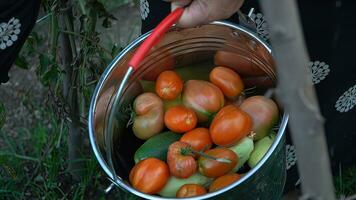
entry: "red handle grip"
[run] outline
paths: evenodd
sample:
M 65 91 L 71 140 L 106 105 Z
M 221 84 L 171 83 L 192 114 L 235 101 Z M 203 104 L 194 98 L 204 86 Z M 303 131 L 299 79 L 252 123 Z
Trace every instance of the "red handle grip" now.
M 129 66 L 133 67 L 134 71 L 138 68 L 139 64 L 147 54 L 150 49 L 158 42 L 160 41 L 168 29 L 179 19 L 183 12 L 183 8 L 177 8 L 167 16 L 164 20 L 160 22 L 150 35 L 147 38 L 140 46 L 136 51 L 135 53 L 129 62 Z

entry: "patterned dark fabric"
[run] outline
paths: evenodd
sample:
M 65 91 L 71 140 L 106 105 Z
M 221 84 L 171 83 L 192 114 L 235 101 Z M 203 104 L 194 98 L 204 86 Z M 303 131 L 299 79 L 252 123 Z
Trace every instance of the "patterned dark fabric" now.
M 322 114 L 326 120 L 325 126 L 326 130 L 326 135 L 334 174 L 338 174 L 340 166 L 344 170 L 349 167 L 356 165 L 356 148 L 353 147 L 356 143 L 356 132 L 355 130 L 356 114 L 356 69 L 355 63 L 353 60 L 354 49 L 356 46 L 356 40 L 354 36 L 356 29 L 356 2 L 344 0 L 321 0 L 315 1 L 299 0 L 298 4 L 307 46 L 311 61 L 308 65 L 316 90 Z M 142 31 L 143 33 L 154 28 L 158 23 L 170 10 L 166 3 L 156 0 L 141 0 L 141 8 L 142 22 Z M 295 150 L 288 133 L 286 150 L 287 156 L 287 183 L 284 189 L 291 190 L 299 187 L 299 180 L 296 165 L 297 159 L 295 154 Z M 257 26 L 257 31 L 260 37 L 266 40 L 269 38 L 267 21 L 266 22 L 257 2 L 258 1 L 246 1 L 241 9 L 243 13 L 248 13 L 251 7 L 255 8 L 255 12 L 252 17 L 255 21 Z M 238 23 L 236 14 L 228 20 Z
M 20 50 L 33 27 L 37 18 L 40 5 L 40 0 L 2 0 L 0 3 L 0 84 L 9 81 L 8 72 L 10 68 L 15 60 Z

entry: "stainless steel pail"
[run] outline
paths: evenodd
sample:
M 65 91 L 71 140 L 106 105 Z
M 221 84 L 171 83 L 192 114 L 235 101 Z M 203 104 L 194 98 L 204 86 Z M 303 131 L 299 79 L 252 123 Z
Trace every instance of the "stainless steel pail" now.
M 268 87 L 272 87 L 276 80 L 273 58 L 270 47 L 251 31 L 238 25 L 220 21 L 194 28 L 182 29 L 172 27 L 160 42 L 154 46 L 142 62 L 137 70 L 128 67 L 128 62 L 137 48 L 150 33 L 141 36 L 129 45 L 115 58 L 102 75 L 93 94 L 89 114 L 89 133 L 92 149 L 100 165 L 112 182 L 123 189 L 140 197 L 148 199 L 166 199 L 158 196 L 145 194 L 136 190 L 128 184 L 128 173 L 134 164 L 133 154 L 142 142 L 133 135 L 131 129 L 127 127 L 132 102 L 134 98 L 143 91 L 139 80 L 155 80 L 159 73 L 165 70 L 180 67 L 194 67 L 196 63 L 208 63 L 212 65 L 217 51 L 234 53 L 235 59 L 239 61 L 237 68 L 242 67 L 262 71 L 257 75 L 246 73 L 241 75 L 247 84 L 254 85 L 259 89 L 264 89 Z M 192 199 L 246 199 L 250 200 L 257 199 L 280 199 L 286 178 L 285 165 L 285 133 L 288 117 L 285 113 L 281 117 L 278 133 L 274 143 L 267 153 L 257 166 L 249 171 L 237 182 L 221 190 Z

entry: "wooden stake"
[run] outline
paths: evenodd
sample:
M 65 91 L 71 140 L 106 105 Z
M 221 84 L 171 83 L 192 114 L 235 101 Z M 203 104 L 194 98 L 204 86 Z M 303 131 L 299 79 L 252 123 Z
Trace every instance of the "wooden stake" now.
M 298 166 L 301 178 L 303 195 L 301 199 L 320 199 L 331 200 L 335 199 L 334 189 L 332 179 L 328 154 L 327 147 L 324 134 L 323 119 L 320 113 L 314 88 L 307 67 L 308 57 L 300 24 L 297 3 L 293 0 L 262 0 L 261 5 L 270 27 L 271 40 L 277 64 L 278 80 L 277 93 L 278 97 L 282 102 L 286 110 L 290 115 L 289 127 L 290 127 L 294 144 L 297 150 Z

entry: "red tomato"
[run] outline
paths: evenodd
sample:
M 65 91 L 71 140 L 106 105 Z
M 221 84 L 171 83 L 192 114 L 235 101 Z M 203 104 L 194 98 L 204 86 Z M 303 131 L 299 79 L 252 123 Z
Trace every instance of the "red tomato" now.
M 191 130 L 194 129 L 197 124 L 197 117 L 194 111 L 190 109 L 180 105 L 169 108 L 165 114 L 164 119 L 164 121 L 166 125 L 171 131 L 179 133 L 183 133 Z
M 231 150 L 226 148 L 215 148 L 205 152 L 206 155 L 212 156 L 216 158 L 228 160 L 230 161 L 229 163 L 223 162 L 218 161 L 211 158 L 205 157 L 204 155 L 200 156 L 198 161 L 199 169 L 200 173 L 207 177 L 216 178 L 225 174 L 231 171 L 236 165 L 238 160 L 238 156 Z
M 270 131 L 278 120 L 279 114 L 278 108 L 274 101 L 263 96 L 252 96 L 243 101 L 241 105 L 240 104 L 240 109 L 244 111 L 250 115 L 252 119 L 253 124 L 252 129 L 253 130 L 255 134 L 253 138 L 255 139 L 253 140 L 258 140 L 266 136 Z
M 232 145 L 250 133 L 252 129 L 252 122 L 251 118 L 248 114 L 237 107 L 233 105 L 228 105 L 221 109 L 215 117 L 212 122 L 210 126 L 210 133 L 213 143 L 222 146 L 228 146 Z
M 206 189 L 202 186 L 198 184 L 186 184 L 182 186 L 181 186 L 177 192 L 175 197 L 182 198 L 190 197 L 199 196 L 207 193 Z
M 142 139 L 147 139 L 151 137 L 156 134 L 160 133 L 164 127 L 164 112 L 163 103 L 161 99 L 157 95 L 153 93 L 143 93 L 138 96 L 135 100 L 133 105 L 135 114 L 132 130 L 133 129 L 134 134 L 139 138 Z
M 170 171 L 172 175 L 178 178 L 187 178 L 194 174 L 197 170 L 197 164 L 193 156 L 190 151 L 191 148 L 189 144 L 182 142 L 179 141 L 172 143 L 169 147 L 167 155 L 167 161 L 169 168 Z
M 211 82 L 219 88 L 228 99 L 236 100 L 238 97 L 244 89 L 244 85 L 242 80 L 238 74 L 235 71 L 225 67 L 215 67 L 210 73 L 209 77 Z
M 148 158 L 143 160 L 138 163 L 132 168 L 130 173 L 129 176 L 129 180 L 132 186 L 136 189 L 142 192 L 149 194 L 154 194 L 159 192 L 165 185 L 168 180 L 169 176 L 169 171 L 168 167 L 166 163 L 158 159 L 154 158 Z
M 193 149 L 197 151 L 206 150 L 210 149 L 212 145 L 212 141 L 210 137 L 209 130 L 206 128 L 196 128 L 184 134 L 180 139 L 181 142 L 184 142 L 190 144 Z
M 208 121 L 209 117 L 210 117 L 221 109 L 224 105 L 224 95 L 218 87 L 211 83 L 206 81 L 196 80 L 190 80 L 185 83 L 183 90 L 182 97 L 182 101 L 185 106 L 192 109 L 196 112 L 199 122 L 203 122 Z
M 219 177 L 213 181 L 213 182 L 209 187 L 209 192 L 213 192 L 225 187 L 235 182 L 241 178 L 242 177 L 238 174 L 227 174 L 220 177 Z
M 164 100 L 172 100 L 178 97 L 182 91 L 183 87 L 183 82 L 182 80 L 176 72 L 172 71 L 165 71 L 161 73 L 160 74 L 156 81 L 156 93 Z

